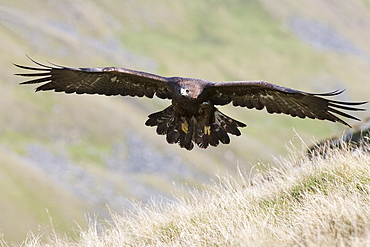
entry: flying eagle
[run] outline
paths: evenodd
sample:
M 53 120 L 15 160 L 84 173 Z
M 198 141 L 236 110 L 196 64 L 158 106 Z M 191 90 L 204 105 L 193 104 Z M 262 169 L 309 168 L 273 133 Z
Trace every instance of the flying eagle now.
M 252 108 L 259 110 L 266 108 L 268 113 L 284 113 L 294 117 L 318 119 L 338 122 L 351 127 L 348 123 L 339 118 L 335 114 L 348 118 L 358 120 L 359 119 L 340 110 L 359 111 L 364 109 L 354 107 L 368 102 L 344 102 L 323 98 L 323 96 L 334 96 L 344 92 L 339 90 L 333 92 L 318 94 L 304 92 L 276 85 L 263 81 L 239 81 L 213 82 L 201 79 L 177 77 L 164 77 L 148 73 L 123 68 L 111 67 L 87 68 L 70 68 L 51 64 L 52 66 L 44 65 L 31 59 L 36 64 L 40 66 L 36 68 L 14 64 L 18 68 L 37 71 L 33 73 L 21 73 L 16 75 L 39 78 L 26 81 L 20 84 L 33 84 L 42 83 L 35 91 L 42 91 L 53 90 L 57 92 L 84 94 L 100 94 L 109 96 L 113 95 L 146 97 L 151 98 L 155 95 L 162 99 L 172 99 L 172 104 L 163 110 L 149 115 L 145 125 L 150 126 L 157 126 L 156 132 L 160 135 L 166 135 L 167 142 L 171 144 L 177 143 L 183 148 L 190 150 L 194 147 L 194 143 L 205 150 L 209 145 L 216 146 L 220 143 L 227 144 L 231 141 L 228 134 L 239 136 L 242 132 L 237 128 L 246 127 L 245 124 L 229 117 L 218 110 L 214 105 L 225 105 L 232 102 L 233 106 Z

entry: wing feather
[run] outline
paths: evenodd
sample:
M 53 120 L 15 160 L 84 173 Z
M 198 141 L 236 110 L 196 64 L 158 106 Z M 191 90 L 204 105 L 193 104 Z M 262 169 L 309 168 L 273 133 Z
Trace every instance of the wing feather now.
M 230 81 L 228 82 L 216 82 L 209 85 L 206 89 L 210 100 L 215 104 L 224 105 L 232 102 L 233 106 L 238 106 L 250 108 L 255 108 L 258 110 L 266 109 L 268 113 L 281 113 L 290 115 L 294 117 L 318 119 L 342 123 L 350 127 L 350 125 L 335 115 L 336 114 L 349 119 L 359 120 L 359 119 L 340 110 L 357 111 L 362 111 L 365 109 L 357 108 L 356 106 L 362 105 L 368 102 L 349 102 L 337 101 L 325 98 L 341 94 L 345 90 L 337 90 L 332 92 L 317 94 L 309 93 L 280 86 L 263 81 Z
M 36 73 L 20 73 L 15 75 L 27 77 L 38 77 L 21 83 L 22 84 L 33 84 L 44 83 L 35 90 L 40 91 L 53 90 L 57 92 L 84 94 L 118 95 L 126 96 L 126 95 L 142 97 L 145 96 L 151 98 L 156 95 L 160 98 L 167 99 L 171 99 L 172 97 L 168 78 L 148 73 L 121 68 L 112 67 L 98 68 L 70 68 L 57 65 L 50 66 L 39 63 L 31 59 L 36 64 L 41 67 L 32 67 L 14 64 L 18 68 L 34 71 Z

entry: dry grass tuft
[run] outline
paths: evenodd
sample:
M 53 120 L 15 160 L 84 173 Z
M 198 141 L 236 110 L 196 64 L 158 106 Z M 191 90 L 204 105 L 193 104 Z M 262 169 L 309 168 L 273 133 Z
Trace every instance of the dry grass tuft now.
M 41 243 L 37 237 L 31 235 L 21 246 L 365 246 L 370 244 L 370 154 L 362 150 L 353 150 L 349 147 L 344 150 L 333 149 L 323 158 L 318 156 L 305 159 L 280 160 L 279 168 L 271 169 L 266 173 L 257 173 L 250 183 L 244 176 L 237 179 L 221 177 L 220 181 L 202 191 L 193 191 L 190 196 L 164 205 L 136 205 L 136 211 L 121 215 L 112 213 L 112 219 L 104 228 L 92 221 L 88 231 L 77 232 L 78 240 L 74 241 L 58 236 L 51 237 L 49 243 Z

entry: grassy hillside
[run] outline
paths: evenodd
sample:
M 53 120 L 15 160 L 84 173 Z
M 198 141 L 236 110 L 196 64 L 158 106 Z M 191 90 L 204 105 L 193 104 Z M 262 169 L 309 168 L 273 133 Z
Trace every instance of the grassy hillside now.
M 85 218 L 81 212 L 88 210 L 78 199 L 65 191 L 52 181 L 47 178 L 39 171 L 32 167 L 25 165 L 23 161 L 0 150 L 0 159 L 2 160 L 0 186 L 2 216 L 0 219 L 0 227 L 1 225 L 0 235 L 4 234 L 9 239 L 19 239 L 23 238 L 25 233 L 31 230 L 37 233 L 42 225 L 50 225 L 50 216 L 54 217 L 55 226 L 57 231 L 65 232 L 69 232 L 73 229 L 70 228 L 71 222 L 75 221 L 80 222 L 82 227 L 87 224 L 84 224 Z M 69 203 L 58 203 L 61 201 L 66 201 Z M 22 219 L 24 222 L 20 223 Z
M 160 204 L 156 203 L 145 206 L 137 204 L 134 211 L 123 215 L 113 214 L 112 220 L 102 226 L 99 222 L 92 221 L 88 229 L 76 233 L 78 239 L 74 241 L 60 236 L 49 236 L 49 243 L 42 242 L 35 236 L 30 236 L 21 246 L 83 246 L 276 246 L 365 246 L 369 245 L 370 217 L 369 203 L 370 159 L 369 152 L 346 150 L 330 150 L 326 159 L 316 157 L 310 160 L 298 158 L 294 155 L 289 159 L 282 159 L 276 164 L 277 168 L 270 168 L 267 174 L 257 173 L 249 181 L 249 175 L 242 172 L 238 178 L 223 177 L 212 185 L 206 187 L 201 191 L 191 191 L 190 195 L 180 198 L 173 202 Z
M 215 0 L 208 2 L 171 0 L 150 1 L 104 1 L 74 0 L 54 1 L 34 0 L 0 1 L 0 32 L 2 39 L 0 50 L 0 84 L 2 88 L 0 98 L 0 172 L 6 179 L 1 180 L 0 203 L 0 219 L 4 213 L 13 217 L 0 222 L 0 233 L 10 240 L 19 239 L 27 233 L 27 229 L 48 228 L 46 208 L 61 232 L 72 228 L 71 217 L 83 226 L 83 213 L 99 214 L 102 218 L 109 217 L 107 205 L 114 211 L 121 211 L 123 207 L 131 207 L 130 200 L 148 201 L 151 197 L 159 200 L 183 194 L 187 187 L 201 188 L 217 175 L 237 174 L 239 166 L 248 171 L 257 162 L 269 163 L 278 156 L 286 156 L 286 144 L 290 142 L 300 145 L 300 137 L 307 143 L 342 132 L 346 128 L 334 123 L 297 119 L 227 106 L 219 108 L 228 115 L 248 124 L 241 137 L 231 137 L 231 144 L 205 150 L 197 149 L 190 152 L 181 149 L 176 145 L 168 145 L 163 136 L 157 136 L 154 128 L 144 127 L 146 116 L 167 106 L 168 101 L 131 98 L 56 94 L 51 92 L 33 93 L 34 86 L 18 86 L 21 79 L 12 74 L 21 72 L 12 63 L 31 65 L 25 54 L 43 63 L 47 61 L 72 67 L 118 66 L 171 76 L 186 76 L 217 81 L 260 79 L 302 90 L 318 92 L 345 88 L 349 89 L 337 99 L 348 100 L 369 100 L 369 79 L 369 8 L 364 1 L 357 0 L 348 5 L 347 1 L 339 0 L 333 3 L 318 1 L 297 5 L 296 1 L 284 0 L 278 5 L 269 1 L 227 1 Z M 67 208 L 71 215 L 63 220 Z M 358 117 L 364 118 L 367 113 L 357 113 Z M 18 196 L 9 196 L 16 190 Z M 22 216 L 16 216 L 21 208 Z

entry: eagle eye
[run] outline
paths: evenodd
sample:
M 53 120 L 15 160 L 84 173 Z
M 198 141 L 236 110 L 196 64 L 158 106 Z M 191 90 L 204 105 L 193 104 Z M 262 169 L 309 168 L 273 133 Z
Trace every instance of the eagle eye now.
M 180 93 L 185 96 L 187 96 L 190 92 L 191 91 L 187 88 L 181 88 Z

